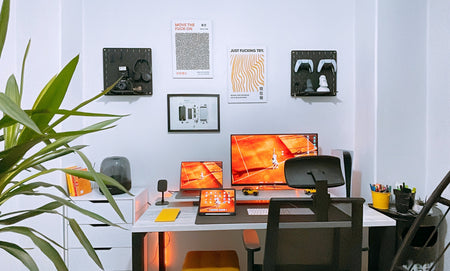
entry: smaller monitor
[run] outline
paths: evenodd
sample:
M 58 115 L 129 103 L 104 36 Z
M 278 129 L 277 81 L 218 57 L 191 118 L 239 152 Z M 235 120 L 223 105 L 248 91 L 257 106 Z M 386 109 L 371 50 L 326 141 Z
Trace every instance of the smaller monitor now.
M 201 190 L 199 205 L 198 214 L 201 215 L 236 215 L 236 194 L 234 189 L 226 188 L 228 189 L 205 189 Z
M 223 165 L 222 161 L 186 161 L 181 163 L 180 182 L 180 190 L 198 190 L 206 188 L 222 188 L 223 184 Z

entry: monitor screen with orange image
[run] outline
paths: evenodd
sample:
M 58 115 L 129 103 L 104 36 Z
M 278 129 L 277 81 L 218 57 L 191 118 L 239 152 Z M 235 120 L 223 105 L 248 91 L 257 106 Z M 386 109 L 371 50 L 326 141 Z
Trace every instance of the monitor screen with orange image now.
M 247 134 L 231 135 L 231 184 L 238 186 L 286 185 L 284 174 L 284 164 L 287 159 L 300 156 L 305 156 L 318 155 L 318 133 L 299 133 L 297 134 Z
M 200 215 L 215 215 L 213 214 L 222 215 L 234 215 L 236 212 L 236 196 L 235 189 L 227 188 L 223 189 L 205 189 L 201 190 L 198 213 Z
M 181 163 L 180 182 L 180 190 L 197 190 L 207 188 L 222 188 L 223 184 L 223 167 L 221 161 L 186 161 Z

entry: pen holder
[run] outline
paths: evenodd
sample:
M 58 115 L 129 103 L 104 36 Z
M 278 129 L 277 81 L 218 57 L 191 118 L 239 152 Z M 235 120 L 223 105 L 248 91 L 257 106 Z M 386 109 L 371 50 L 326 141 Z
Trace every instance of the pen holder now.
M 371 191 L 372 195 L 373 206 L 374 208 L 383 209 L 389 209 L 389 207 L 390 193 L 380 192 Z
M 396 189 L 394 189 L 395 201 L 395 205 L 397 212 L 402 213 L 406 213 L 410 209 L 413 207 L 415 198 L 415 193 L 410 192 L 406 192 Z

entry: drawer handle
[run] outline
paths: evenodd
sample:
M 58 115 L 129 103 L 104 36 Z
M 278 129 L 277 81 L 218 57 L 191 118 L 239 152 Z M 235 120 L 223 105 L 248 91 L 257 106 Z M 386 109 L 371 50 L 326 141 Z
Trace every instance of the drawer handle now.
M 90 200 L 91 203 L 108 203 L 108 200 Z
M 111 247 L 105 247 L 107 248 L 102 247 L 100 248 L 94 248 L 94 250 L 105 251 L 110 250 L 113 248 Z
M 89 224 L 90 226 L 95 227 L 108 227 L 111 225 L 105 224 Z

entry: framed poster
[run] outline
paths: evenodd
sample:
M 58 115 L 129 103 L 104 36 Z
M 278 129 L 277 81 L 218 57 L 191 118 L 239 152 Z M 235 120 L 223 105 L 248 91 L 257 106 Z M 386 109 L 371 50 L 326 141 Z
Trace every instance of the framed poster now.
M 207 131 L 220 131 L 220 116 L 219 112 L 220 96 L 219 94 L 167 94 L 168 118 L 168 132 L 184 132 Z
M 260 103 L 267 102 L 266 77 L 266 49 L 263 47 L 235 47 L 228 50 L 229 75 L 228 76 L 228 103 Z
M 173 78 L 212 78 L 212 52 L 211 21 L 187 20 L 178 20 L 172 22 L 173 46 Z

